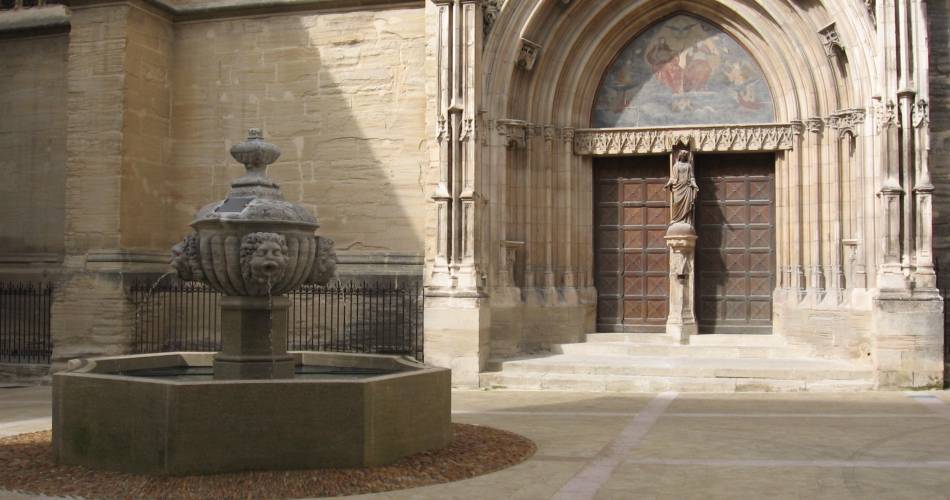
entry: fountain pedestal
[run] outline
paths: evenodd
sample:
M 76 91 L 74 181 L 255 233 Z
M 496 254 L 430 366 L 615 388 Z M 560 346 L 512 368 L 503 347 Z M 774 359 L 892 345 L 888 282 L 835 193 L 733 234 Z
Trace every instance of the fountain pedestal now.
M 287 325 L 290 300 L 285 297 L 222 297 L 221 302 L 222 349 L 214 358 L 214 379 L 219 380 L 250 380 L 289 379 L 294 377 L 294 359 L 287 351 Z

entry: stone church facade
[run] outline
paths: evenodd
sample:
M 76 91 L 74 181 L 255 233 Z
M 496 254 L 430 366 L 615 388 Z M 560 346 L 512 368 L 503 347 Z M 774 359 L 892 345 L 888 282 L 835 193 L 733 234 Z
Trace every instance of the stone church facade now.
M 457 385 L 511 385 L 508 360 L 568 353 L 597 338 L 665 345 L 658 357 L 704 345 L 732 349 L 737 367 L 760 346 L 782 346 L 800 354 L 776 388 L 792 387 L 812 362 L 865 374 L 858 388 L 943 387 L 945 367 L 943 285 L 950 277 L 947 190 L 950 186 L 950 2 L 913 0 L 313 0 L 289 3 L 186 0 L 85 1 L 0 11 L 0 109 L 6 119 L 0 126 L 0 169 L 8 181 L 0 205 L 0 278 L 54 279 L 58 283 L 53 312 L 54 359 L 122 351 L 127 346 L 132 310 L 124 295 L 129 277 L 167 272 L 167 249 L 186 233 L 190 215 L 204 202 L 221 197 L 240 166 L 229 162 L 226 151 L 250 127 L 259 127 L 285 154 L 270 172 L 290 199 L 319 210 L 323 234 L 336 239 L 343 273 L 420 277 L 425 282 L 425 361 L 452 368 Z M 691 372 L 687 368 L 654 373 L 672 380 Z M 671 216 L 686 225 L 673 231 Z

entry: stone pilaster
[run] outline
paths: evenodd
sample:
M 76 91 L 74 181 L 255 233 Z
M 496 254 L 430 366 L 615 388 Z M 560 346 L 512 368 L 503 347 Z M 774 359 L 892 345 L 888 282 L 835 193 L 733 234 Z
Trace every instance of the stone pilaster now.
M 481 3 L 474 0 L 432 0 L 434 7 L 429 14 L 437 17 L 436 63 L 438 80 L 433 112 L 437 125 L 439 179 L 432 198 L 435 204 L 435 244 L 427 258 L 431 263 L 426 285 L 425 322 L 425 356 L 428 363 L 453 369 L 453 384 L 476 387 L 479 373 L 487 361 L 490 330 L 490 312 L 486 294 L 487 267 L 481 260 L 491 258 L 480 251 L 486 222 L 485 181 L 479 168 L 482 151 L 477 134 L 483 128 L 480 124 L 478 88 L 481 68 L 482 38 L 484 34 Z
M 129 276 L 159 274 L 167 270 L 167 251 L 160 239 L 163 221 L 162 198 L 168 198 L 159 188 L 148 191 L 144 186 L 164 186 L 165 143 L 168 139 L 169 80 L 172 29 L 170 20 L 141 2 L 84 3 L 72 8 L 67 61 L 67 146 L 65 213 L 65 257 L 63 278 L 58 285 L 52 311 L 53 359 L 57 368 L 71 358 L 125 353 L 128 349 L 136 312 L 125 293 Z

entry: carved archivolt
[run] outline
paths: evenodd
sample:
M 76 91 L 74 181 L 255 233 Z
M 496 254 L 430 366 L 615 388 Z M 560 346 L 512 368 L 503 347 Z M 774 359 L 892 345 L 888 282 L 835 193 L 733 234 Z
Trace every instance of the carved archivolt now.
M 678 147 L 686 146 L 695 151 L 711 152 L 724 151 L 771 151 L 792 149 L 795 135 L 801 133 L 798 125 L 790 124 L 774 124 L 772 125 L 747 125 L 680 128 L 646 129 L 583 129 L 575 131 L 574 144 L 574 153 L 578 155 L 620 155 L 662 153 L 670 152 Z

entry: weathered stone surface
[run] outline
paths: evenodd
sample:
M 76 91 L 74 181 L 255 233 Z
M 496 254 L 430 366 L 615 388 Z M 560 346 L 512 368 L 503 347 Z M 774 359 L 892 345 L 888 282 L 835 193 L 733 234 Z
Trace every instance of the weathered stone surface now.
M 319 353 L 297 353 L 297 364 L 386 369 L 397 373 L 360 379 L 342 379 L 279 381 L 179 381 L 116 375 L 119 371 L 174 366 L 209 366 L 212 354 L 165 354 L 93 359 L 75 363 L 72 370 L 53 375 L 53 436 L 55 457 L 58 462 L 139 473 L 170 475 L 204 474 L 257 469 L 270 470 L 333 467 L 364 467 L 388 464 L 404 456 L 446 446 L 451 441 L 451 395 L 449 370 L 427 367 L 390 356 Z
M 66 34 L 50 37 L 0 40 L 0 50 L 4 55 L 0 60 L 0 107 L 0 142 L 0 168 L 4 181 L 0 186 L 0 244 L 0 253 L 9 256 L 47 254 L 61 258 L 63 251 L 65 170 L 66 154 L 66 63 L 68 40 Z
M 423 207 L 426 197 L 420 179 L 424 152 L 419 143 L 425 135 L 423 57 L 424 21 L 421 9 L 388 9 L 209 21 L 179 25 L 176 35 L 173 118 L 175 154 L 171 167 L 187 181 L 176 189 L 175 203 L 169 216 L 172 227 L 185 228 L 194 210 L 209 198 L 209 187 L 214 197 L 221 197 L 234 174 L 222 157 L 232 137 L 240 137 L 246 127 L 261 126 L 283 151 L 283 159 L 270 170 L 289 200 L 318 211 L 323 224 L 322 233 L 333 238 L 341 250 L 422 251 Z M 181 236 L 180 228 L 168 237 L 171 241 Z

